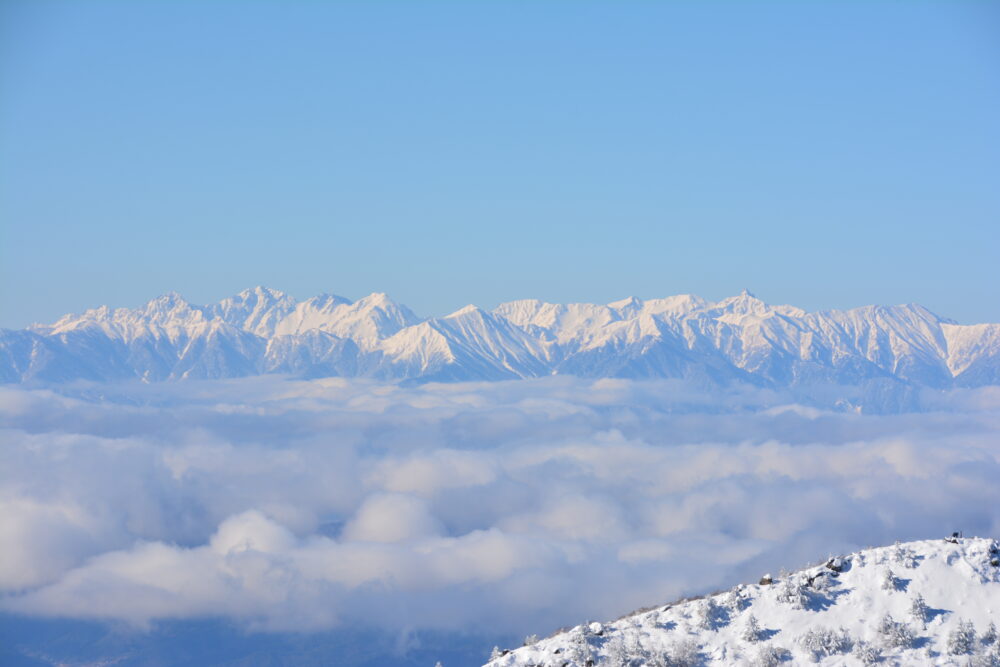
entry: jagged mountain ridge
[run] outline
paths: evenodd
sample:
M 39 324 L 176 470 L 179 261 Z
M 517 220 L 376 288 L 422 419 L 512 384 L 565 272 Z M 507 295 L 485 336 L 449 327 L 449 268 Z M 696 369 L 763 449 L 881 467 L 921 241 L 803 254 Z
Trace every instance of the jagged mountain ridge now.
M 610 624 L 585 623 L 542 640 L 527 638 L 523 647 L 513 651 L 495 650 L 487 667 L 692 667 L 696 665 L 757 665 L 768 667 L 784 664 L 859 665 L 968 665 L 974 667 L 1000 665 L 1000 644 L 995 623 L 1000 622 L 1000 548 L 995 540 L 979 538 L 947 538 L 866 549 L 844 557 L 833 557 L 806 570 L 773 578 L 766 574 L 756 585 L 740 585 L 728 591 L 632 614 Z
M 225 378 L 268 373 L 426 381 L 502 380 L 564 374 L 588 377 L 694 378 L 718 384 L 741 380 L 763 386 L 795 386 L 821 382 L 854 385 L 874 380 L 940 388 L 1000 384 L 1000 324 L 959 325 L 917 305 L 871 306 L 844 311 L 807 312 L 791 306 L 771 306 L 747 292 L 714 303 L 689 294 L 643 301 L 633 297 L 608 304 L 555 304 L 532 300 L 506 302 L 490 312 L 470 305 L 446 317 L 423 319 L 379 292 L 355 301 L 331 294 L 300 301 L 276 290 L 258 287 L 205 307 L 191 304 L 173 292 L 134 309 L 101 307 L 22 330 L 0 330 L 0 382 L 58 382 L 74 380 Z

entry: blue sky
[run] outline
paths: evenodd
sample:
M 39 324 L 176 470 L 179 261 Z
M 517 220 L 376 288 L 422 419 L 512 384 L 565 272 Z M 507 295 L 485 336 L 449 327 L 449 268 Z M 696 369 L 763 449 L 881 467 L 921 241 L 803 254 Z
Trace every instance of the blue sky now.
M 1000 321 L 997 274 L 1000 251 L 1000 5 L 993 3 L 609 3 L 22 2 L 0 2 L 0 326 L 17 327 L 104 303 L 133 306 L 170 289 L 203 303 L 260 283 L 303 297 L 328 291 L 354 297 L 383 290 L 423 315 L 441 315 L 471 302 L 487 307 L 514 298 L 598 301 L 691 292 L 718 299 L 748 287 L 764 299 L 813 309 L 915 301 L 962 322 Z

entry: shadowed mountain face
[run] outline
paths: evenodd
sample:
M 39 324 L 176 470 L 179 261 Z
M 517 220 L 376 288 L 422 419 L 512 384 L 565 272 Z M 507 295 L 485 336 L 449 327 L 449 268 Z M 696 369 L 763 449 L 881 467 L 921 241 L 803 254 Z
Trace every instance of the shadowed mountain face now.
M 279 372 L 307 377 L 335 376 L 420 381 L 504 380 L 562 374 L 590 377 L 699 379 L 712 385 L 741 381 L 762 386 L 860 385 L 873 382 L 938 388 L 979 386 L 1000 383 L 1000 324 L 958 325 L 917 305 L 881 306 L 811 313 L 789 306 L 770 306 L 747 292 L 713 304 L 690 294 L 644 301 L 632 298 L 608 304 L 550 304 L 531 299 L 504 303 L 490 313 L 471 305 L 443 318 L 422 319 L 381 293 L 355 301 L 327 294 L 300 302 L 281 292 L 259 287 L 208 306 L 192 305 L 176 294 L 163 295 L 136 309 L 102 307 L 18 331 L 0 330 L 0 381 L 11 383 L 131 379 L 153 381 L 192 378 L 228 378 Z

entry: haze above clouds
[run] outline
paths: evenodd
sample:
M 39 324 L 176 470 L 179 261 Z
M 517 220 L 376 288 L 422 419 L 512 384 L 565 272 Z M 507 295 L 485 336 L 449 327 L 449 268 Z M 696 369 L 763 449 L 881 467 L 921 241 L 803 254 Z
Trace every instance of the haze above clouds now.
M 123 621 L 140 629 L 161 620 L 221 617 L 259 631 L 322 630 L 357 623 L 389 631 L 419 628 L 453 631 L 542 632 L 586 618 L 608 618 L 641 606 L 754 578 L 761 572 L 872 544 L 936 536 L 952 530 L 996 535 L 1000 392 L 996 387 L 923 395 L 923 413 L 865 415 L 794 405 L 781 393 L 738 386 L 708 395 L 678 381 L 581 380 L 565 377 L 526 381 L 405 387 L 354 380 L 296 381 L 263 376 L 244 380 L 143 385 L 72 385 L 53 390 L 0 387 L 0 517 L 2 610 L 19 614 Z

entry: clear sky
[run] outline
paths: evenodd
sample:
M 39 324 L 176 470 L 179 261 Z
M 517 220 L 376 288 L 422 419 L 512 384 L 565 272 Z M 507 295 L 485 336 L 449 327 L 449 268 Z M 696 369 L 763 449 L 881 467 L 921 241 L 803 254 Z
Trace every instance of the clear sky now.
M 382 290 L 424 315 L 441 315 L 471 302 L 486 307 L 514 298 L 599 301 L 690 292 L 718 299 L 747 287 L 766 300 L 814 309 L 915 301 L 962 322 L 1000 321 L 1000 2 L 721 3 L 591 2 L 72 2 L 0 0 L 0 326 L 17 327 L 100 304 L 133 306 L 172 289 L 201 304 L 261 283 L 303 298 L 326 291 L 353 298 Z

